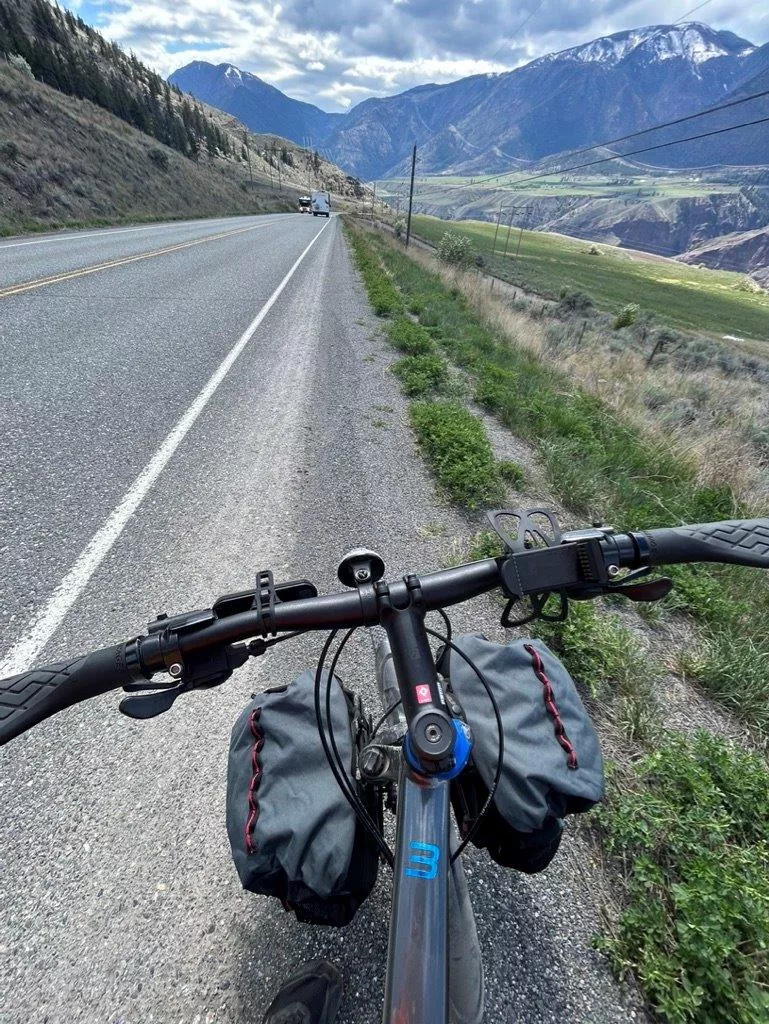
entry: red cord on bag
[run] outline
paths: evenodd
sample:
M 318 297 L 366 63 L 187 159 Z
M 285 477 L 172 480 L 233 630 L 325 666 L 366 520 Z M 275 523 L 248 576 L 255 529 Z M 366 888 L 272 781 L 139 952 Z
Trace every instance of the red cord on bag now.
M 259 759 L 259 755 L 264 745 L 264 735 L 258 724 L 261 713 L 261 708 L 257 707 L 250 713 L 248 721 L 249 727 L 254 739 L 251 756 L 252 776 L 248 792 L 248 804 L 249 812 L 244 829 L 246 850 L 249 854 L 253 853 L 255 848 L 253 838 L 253 833 L 259 813 L 259 807 L 256 796 L 262 776 L 262 767 Z
M 573 769 L 578 768 L 577 756 L 573 746 L 568 738 L 556 704 L 552 685 L 544 670 L 543 662 L 537 650 L 532 646 L 525 643 L 524 648 L 532 658 L 533 666 L 535 674 L 544 687 L 544 700 L 546 709 L 554 721 L 555 734 L 559 743 L 568 755 L 568 768 Z

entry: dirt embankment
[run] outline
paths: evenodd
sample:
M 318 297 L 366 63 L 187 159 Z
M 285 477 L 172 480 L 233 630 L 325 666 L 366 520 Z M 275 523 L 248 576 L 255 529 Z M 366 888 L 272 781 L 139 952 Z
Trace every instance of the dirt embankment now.
M 714 269 L 733 269 L 736 264 L 747 272 L 759 285 L 769 288 L 769 226 L 752 231 L 738 232 L 713 239 L 701 246 L 688 252 L 680 257 L 682 261 L 691 264 L 701 264 Z

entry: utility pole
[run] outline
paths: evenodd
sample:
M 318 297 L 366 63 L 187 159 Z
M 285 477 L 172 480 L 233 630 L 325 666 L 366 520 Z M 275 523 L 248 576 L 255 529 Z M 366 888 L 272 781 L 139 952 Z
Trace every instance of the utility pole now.
M 373 182 L 372 194 L 371 213 L 371 217 L 372 223 L 374 220 L 375 209 L 376 195 L 376 182 Z
M 250 154 L 250 149 L 248 137 L 248 133 L 246 129 L 244 129 L 244 144 L 246 149 L 249 173 L 250 188 L 253 188 L 253 178 L 251 161 Z
M 408 249 L 410 239 L 412 212 L 414 185 L 417 150 L 416 143 L 413 147 L 410 185 L 409 202 L 407 223 L 406 240 L 405 244 Z
M 266 158 L 269 167 L 270 181 L 271 189 L 273 186 L 272 160 L 272 155 L 269 146 L 266 150 Z
M 520 251 L 521 243 L 523 231 L 523 223 L 520 229 L 518 241 L 516 251 L 515 257 L 517 261 Z
M 496 254 L 497 248 L 497 238 L 499 230 L 501 217 L 502 213 L 502 207 L 500 204 L 500 207 L 496 223 L 495 235 L 494 236 L 493 254 Z
M 514 216 L 515 206 L 511 210 L 510 221 L 509 221 L 504 252 L 504 256 L 507 256 L 508 252 L 508 245 Z
M 277 147 L 274 147 L 274 152 L 276 155 L 276 159 L 278 175 L 279 183 L 279 190 L 282 194 L 282 183 L 281 166 L 282 160 L 278 152 Z

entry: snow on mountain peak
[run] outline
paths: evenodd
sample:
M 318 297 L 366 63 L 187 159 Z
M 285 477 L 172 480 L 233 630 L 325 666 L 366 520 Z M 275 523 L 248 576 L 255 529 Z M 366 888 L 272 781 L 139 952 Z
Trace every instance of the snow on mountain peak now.
M 702 23 L 691 22 L 678 25 L 662 25 L 621 32 L 595 40 L 591 43 L 548 56 L 545 60 L 563 58 L 586 62 L 597 62 L 612 66 L 619 64 L 632 54 L 650 62 L 662 61 L 673 58 L 681 58 L 697 65 L 717 57 L 728 56 L 745 56 L 756 48 L 749 43 L 730 33 L 717 33 Z
M 225 77 L 229 79 L 235 79 L 239 81 L 242 81 L 243 76 L 240 70 L 231 64 L 230 64 L 226 66 Z

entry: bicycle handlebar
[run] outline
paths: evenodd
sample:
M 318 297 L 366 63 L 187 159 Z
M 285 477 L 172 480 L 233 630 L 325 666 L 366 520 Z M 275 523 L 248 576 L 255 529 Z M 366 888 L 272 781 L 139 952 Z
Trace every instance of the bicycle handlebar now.
M 688 562 L 720 562 L 754 567 L 769 568 L 769 519 L 753 519 L 749 520 L 733 520 L 707 524 L 650 530 L 642 534 L 649 545 L 645 565 L 661 565 Z
M 129 645 L 122 643 L 68 661 L 37 668 L 0 681 L 0 746 L 46 718 L 74 704 L 116 688 L 132 684 L 136 677 L 127 657 Z
M 241 610 L 219 616 L 215 608 L 168 619 L 168 625 L 154 623 L 149 635 L 54 665 L 37 668 L 0 681 L 0 746 L 60 710 L 113 689 L 161 689 L 148 683 L 154 673 L 181 668 L 187 659 L 205 659 L 200 686 L 225 679 L 241 661 L 224 656 L 234 643 L 266 634 L 261 610 Z M 592 529 L 564 535 L 562 550 L 590 540 L 606 566 L 633 568 L 685 562 L 721 562 L 769 569 L 769 519 L 751 519 L 620 534 Z M 428 574 L 416 580 L 425 612 L 457 604 L 502 586 L 505 567 L 512 557 L 526 559 L 525 571 L 514 575 L 524 582 L 522 593 L 536 593 L 573 584 L 573 577 L 558 579 L 557 547 L 490 558 Z M 269 633 L 339 629 L 379 623 L 382 599 L 371 585 L 355 591 L 276 602 L 270 611 Z M 387 586 L 387 598 L 396 608 L 408 603 L 410 586 L 405 580 Z M 580 559 L 575 556 L 569 562 L 571 573 Z M 540 584 L 545 575 L 549 581 L 546 587 Z M 219 651 L 224 662 L 211 655 Z

